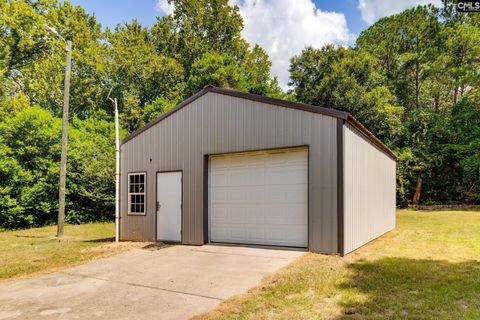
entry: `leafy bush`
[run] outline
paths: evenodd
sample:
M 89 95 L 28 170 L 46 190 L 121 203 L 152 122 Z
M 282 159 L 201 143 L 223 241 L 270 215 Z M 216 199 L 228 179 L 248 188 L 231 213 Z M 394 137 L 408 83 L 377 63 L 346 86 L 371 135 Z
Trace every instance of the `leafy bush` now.
M 0 228 L 22 228 L 55 223 L 58 211 L 58 185 L 61 142 L 61 119 L 52 116 L 46 109 L 34 106 L 26 108 L 0 124 Z M 115 163 L 114 124 L 107 121 L 92 117 L 85 120 L 75 119 L 69 129 L 69 140 L 67 166 L 66 221 L 72 223 L 92 221 L 113 220 Z

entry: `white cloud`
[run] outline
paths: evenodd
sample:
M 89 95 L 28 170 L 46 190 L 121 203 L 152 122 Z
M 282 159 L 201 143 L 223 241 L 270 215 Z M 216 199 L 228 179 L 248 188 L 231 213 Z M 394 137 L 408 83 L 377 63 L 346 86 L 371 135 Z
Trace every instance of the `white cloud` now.
M 349 44 L 355 39 L 349 31 L 344 13 L 320 11 L 311 0 L 230 0 L 230 3 L 238 5 L 244 21 L 243 37 L 253 45 L 257 43 L 266 50 L 272 62 L 272 75 L 278 76 L 281 87 L 286 88 L 289 80 L 289 63 L 291 57 L 300 53 L 305 46 L 320 47 L 326 44 L 344 45 Z
M 166 15 L 171 14 L 172 14 L 174 10 L 174 6 L 171 4 L 166 0 L 158 0 L 155 6 L 155 10 L 162 13 Z
M 358 10 L 360 10 L 362 19 L 369 24 L 371 24 L 380 18 L 389 15 L 398 13 L 408 8 L 420 5 L 425 5 L 431 3 L 438 7 L 442 6 L 442 0 L 359 0 Z

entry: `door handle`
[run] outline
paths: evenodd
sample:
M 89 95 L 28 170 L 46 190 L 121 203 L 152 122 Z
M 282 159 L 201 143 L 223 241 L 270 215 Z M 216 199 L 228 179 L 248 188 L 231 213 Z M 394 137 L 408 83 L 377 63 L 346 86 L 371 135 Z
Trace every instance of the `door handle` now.
M 157 200 L 156 205 L 156 211 L 159 211 L 161 206 L 159 202 Z

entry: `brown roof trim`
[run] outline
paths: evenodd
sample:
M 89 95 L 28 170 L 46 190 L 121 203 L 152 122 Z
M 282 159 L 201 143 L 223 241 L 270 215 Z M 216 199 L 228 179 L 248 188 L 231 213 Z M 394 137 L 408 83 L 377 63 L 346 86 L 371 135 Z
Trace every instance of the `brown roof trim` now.
M 322 107 L 306 104 L 273 98 L 234 90 L 224 88 L 214 87 L 206 87 L 211 92 L 232 96 L 249 100 L 279 106 L 315 113 L 331 116 L 337 118 L 346 119 L 350 113 L 334 109 Z
M 207 93 L 212 92 L 235 97 L 268 104 L 304 111 L 330 116 L 344 120 L 348 122 L 374 144 L 395 160 L 399 159 L 394 153 L 354 118 L 347 112 L 342 111 L 329 108 L 321 107 L 295 102 L 268 97 L 229 89 L 210 86 L 206 86 L 205 88 L 190 97 L 154 120 L 130 134 L 121 141 L 121 145 L 125 143 L 156 124 Z
M 389 148 L 384 144 L 367 129 L 357 120 L 352 116 L 349 114 L 347 119 L 347 122 L 360 132 L 371 142 L 384 152 L 394 160 L 396 161 L 398 160 L 398 156 Z

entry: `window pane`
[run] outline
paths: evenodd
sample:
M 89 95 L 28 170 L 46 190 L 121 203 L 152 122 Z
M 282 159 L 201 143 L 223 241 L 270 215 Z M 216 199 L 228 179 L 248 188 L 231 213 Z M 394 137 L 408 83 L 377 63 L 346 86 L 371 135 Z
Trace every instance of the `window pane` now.
M 129 176 L 129 184 L 128 188 L 130 204 L 130 213 L 145 213 L 145 186 L 146 176 L 143 174 L 133 174 Z M 142 193 L 144 194 L 137 194 Z

